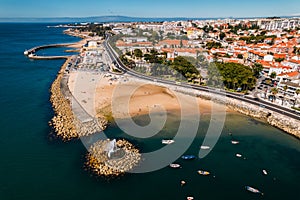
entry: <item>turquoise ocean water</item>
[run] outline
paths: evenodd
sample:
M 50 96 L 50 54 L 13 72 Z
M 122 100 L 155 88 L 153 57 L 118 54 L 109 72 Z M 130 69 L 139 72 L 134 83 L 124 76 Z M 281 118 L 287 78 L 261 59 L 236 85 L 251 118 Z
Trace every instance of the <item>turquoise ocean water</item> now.
M 54 114 L 49 101 L 49 89 L 57 73 L 64 61 L 32 61 L 22 55 L 24 50 L 37 45 L 72 42 L 79 39 L 62 34 L 63 29 L 47 28 L 47 24 L 0 24 L 0 75 L 1 79 L 0 90 L 1 94 L 0 99 L 0 198 L 2 200 L 31 199 L 29 200 L 76 199 L 143 199 L 147 200 L 160 199 L 184 199 L 188 196 L 193 196 L 197 199 L 213 200 L 218 199 L 299 199 L 300 163 L 300 141 L 275 128 L 258 121 L 236 114 L 228 114 L 223 133 L 216 146 L 206 158 L 189 161 L 177 160 L 184 167 L 178 170 L 174 170 L 167 167 L 155 172 L 140 174 L 129 174 L 114 180 L 108 180 L 93 177 L 90 173 L 83 169 L 85 149 L 79 140 L 65 144 L 59 141 L 49 138 L 50 129 L 48 122 Z M 133 138 L 125 134 L 114 125 L 110 126 L 106 131 L 107 136 L 113 138 L 126 138 L 132 141 L 145 152 L 163 147 L 160 139 L 173 136 L 176 132 L 176 128 L 179 122 L 176 117 L 170 116 L 165 128 L 157 135 L 148 139 Z M 209 123 L 209 116 L 201 118 L 199 132 L 193 143 L 186 153 L 197 155 Z M 261 196 L 249 193 L 244 188 L 245 184 L 260 188 L 265 194 Z M 62 48 L 41 51 L 45 55 L 56 55 L 62 53 Z M 197 175 L 197 169 L 207 169 L 214 175 L 205 177 Z M 230 144 L 231 137 L 227 132 L 232 132 L 235 139 L 239 140 L 240 144 L 235 146 Z M 235 153 L 241 153 L 246 159 L 239 159 L 235 157 Z M 261 169 L 267 169 L 269 176 L 262 176 Z M 147 117 L 141 117 L 136 120 L 142 122 L 147 121 Z M 188 183 L 182 188 L 179 180 L 184 180 Z

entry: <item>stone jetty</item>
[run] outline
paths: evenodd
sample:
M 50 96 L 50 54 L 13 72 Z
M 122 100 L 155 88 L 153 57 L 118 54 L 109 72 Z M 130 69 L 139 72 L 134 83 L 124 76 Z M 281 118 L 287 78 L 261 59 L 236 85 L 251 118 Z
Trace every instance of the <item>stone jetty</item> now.
M 49 123 L 54 129 L 57 136 L 61 138 L 65 141 L 71 140 L 73 138 L 77 138 L 78 134 L 76 130 L 75 121 L 75 117 L 72 111 L 70 104 L 70 100 L 66 99 L 61 91 L 61 81 L 63 77 L 66 66 L 70 59 L 67 59 L 67 60 L 62 67 L 52 85 L 50 90 L 51 94 L 50 100 L 55 113 L 55 115 Z
M 89 152 L 86 157 L 87 161 L 86 160 L 86 165 L 92 172 L 98 176 L 111 177 L 118 176 L 128 172 L 138 165 L 138 164 L 141 159 L 141 155 L 137 149 L 129 142 L 123 139 L 116 142 L 116 146 L 118 149 L 116 153 L 119 156 L 114 156 L 111 158 L 108 157 L 108 153 L 106 150 L 106 146 L 111 140 L 100 140 L 95 143 L 90 147 Z
M 85 122 L 81 122 L 72 111 L 71 99 L 73 98 L 70 92 L 66 90 L 62 90 L 62 81 L 67 79 L 63 76 L 67 75 L 64 73 L 67 65 L 70 60 L 69 57 L 62 67 L 57 76 L 50 89 L 51 95 L 50 99 L 55 115 L 49 123 L 53 127 L 55 132 L 58 137 L 65 141 L 68 141 L 72 139 L 90 135 L 101 131 L 105 129 L 108 122 L 104 119 L 100 119 L 91 117 L 91 120 Z

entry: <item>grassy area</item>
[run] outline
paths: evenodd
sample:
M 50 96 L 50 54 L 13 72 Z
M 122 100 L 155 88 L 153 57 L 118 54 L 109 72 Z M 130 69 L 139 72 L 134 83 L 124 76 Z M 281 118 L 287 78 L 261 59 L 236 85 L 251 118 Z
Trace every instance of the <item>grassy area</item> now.
M 111 70 L 115 73 L 123 73 L 118 69 L 114 68 Z
M 291 108 L 298 111 L 300 111 L 300 108 L 294 107 Z

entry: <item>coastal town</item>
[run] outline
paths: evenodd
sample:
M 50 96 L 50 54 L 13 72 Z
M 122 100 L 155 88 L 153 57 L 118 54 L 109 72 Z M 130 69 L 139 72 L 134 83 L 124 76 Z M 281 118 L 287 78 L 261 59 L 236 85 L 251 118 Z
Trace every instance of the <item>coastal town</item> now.
M 198 61 L 202 62 L 198 68 L 201 74 L 203 84 L 205 84 L 205 70 L 200 70 L 204 60 L 208 62 L 237 63 L 250 67 L 255 71 L 257 67 L 259 72 L 257 86 L 257 95 L 265 99 L 290 108 L 299 109 L 299 100 L 300 88 L 299 84 L 300 56 L 300 19 L 274 19 L 242 20 L 227 19 L 223 20 L 169 22 L 145 24 L 141 23 L 134 24 L 130 23 L 126 24 L 117 24 L 112 28 L 112 32 L 118 35 L 123 35 L 116 42 L 116 46 L 130 61 L 134 61 L 136 68 L 144 67 L 144 71 L 151 71 L 151 61 L 145 57 L 152 49 L 156 50 L 159 54 L 164 55 L 165 59 L 172 62 L 177 57 L 191 57 Z M 240 90 L 238 84 L 233 90 Z M 140 49 L 141 55 L 136 55 Z
M 191 82 L 203 85 L 207 85 L 209 77 L 207 70 L 207 65 L 214 62 L 223 63 L 231 63 L 243 65 L 250 68 L 255 74 L 256 82 L 245 89 L 241 83 L 244 80 L 234 80 L 235 77 L 226 80 L 230 86 L 226 89 L 239 92 L 251 93 L 256 96 L 272 103 L 296 110 L 299 110 L 300 83 L 299 79 L 300 61 L 300 32 L 299 28 L 300 20 L 296 18 L 283 19 L 279 18 L 269 18 L 267 19 L 252 19 L 238 20 L 234 19 L 191 21 L 160 22 L 144 23 L 108 23 L 99 25 L 95 24 L 84 24 L 83 28 L 77 28 L 66 31 L 69 32 L 77 32 L 76 34 L 82 37 L 90 37 L 85 49 L 96 48 L 97 46 L 105 36 L 102 32 L 90 32 L 86 33 L 80 30 L 90 31 L 92 27 L 100 27 L 104 30 L 107 30 L 114 35 L 111 40 L 111 44 L 122 60 L 124 64 L 136 71 L 150 75 L 156 76 L 158 70 L 162 77 L 166 78 L 170 74 L 169 70 L 164 67 L 160 67 L 156 70 L 155 64 L 170 65 L 179 57 L 186 58 L 189 62 L 193 64 L 199 73 L 184 74 L 184 77 Z M 93 34 L 98 36 L 91 37 Z
M 79 54 L 68 57 L 51 88 L 51 101 L 56 114 L 49 124 L 54 128 L 56 135 L 66 141 L 98 134 L 106 129 L 107 125 L 116 119 L 122 119 L 147 114 L 150 109 L 158 109 L 157 102 L 169 112 L 180 109 L 180 105 L 176 102 L 174 92 L 180 93 L 185 102 L 189 102 L 196 97 L 201 113 L 211 113 L 215 104 L 224 105 L 226 109 L 218 108 L 216 112 L 238 112 L 264 121 L 298 138 L 300 137 L 299 119 L 300 91 L 300 19 L 293 19 L 271 18 L 267 19 L 244 20 L 230 19 L 193 21 L 126 23 L 83 23 L 75 25 L 64 26 L 66 34 L 83 38 L 78 44 L 65 44 L 65 46 L 76 48 Z M 108 138 L 90 146 L 86 164 L 94 172 L 100 176 L 106 176 L 119 175 L 131 170 L 142 160 L 139 151 L 126 140 L 119 140 L 113 145 Z M 24 52 L 30 59 L 57 59 L 52 57 L 38 56 L 38 47 Z M 124 101 L 125 95 L 121 91 L 130 91 L 139 85 L 143 86 L 133 94 L 129 93 L 130 97 L 130 110 L 125 106 Z M 123 156 L 115 162 L 111 162 L 108 152 L 115 154 L 114 149 L 123 152 Z M 190 107 L 189 114 L 196 112 L 194 107 Z M 168 142 L 173 143 L 173 140 L 162 140 Z M 222 87 L 217 88 L 220 81 Z M 113 110 L 113 104 L 118 106 Z
M 198 1 L 153 0 L 149 1 L 132 0 L 128 1 L 115 0 L 105 1 L 39 1 L 35 0 L 21 1 L 3 0 L 0 4 L 0 66 L 1 82 L 0 151 L 1 157 L 0 178 L 0 200 L 43 200 L 64 199 L 80 200 L 84 199 L 125 200 L 216 200 L 224 199 L 237 200 L 292 200 L 299 199 L 300 158 L 300 0 L 246 1 L 234 0 Z
M 136 79 L 140 82 L 144 77 L 122 71 L 121 65 L 128 69 L 151 78 L 145 81 L 149 84 L 159 84 L 164 87 L 169 87 L 173 84 L 178 91 L 181 85 L 186 93 L 211 99 L 204 91 L 186 90 L 187 85 L 198 85 L 202 87 L 209 87 L 216 75 L 212 73 L 211 65 L 216 63 L 220 76 L 224 83 L 224 90 L 234 95 L 241 95 L 253 101 L 259 100 L 260 104 L 255 106 L 250 104 L 246 107 L 233 99 L 224 103 L 229 107 L 242 113 L 259 118 L 266 119 L 272 124 L 298 137 L 299 133 L 297 121 L 299 117 L 300 91 L 300 54 L 300 19 L 293 19 L 270 18 L 266 19 L 241 20 L 233 19 L 214 20 L 137 23 L 83 23 L 63 27 L 70 27 L 64 33 L 84 39 L 77 44 L 65 44 L 65 46 L 73 47 L 78 49 L 80 55 L 69 58 L 63 67 L 52 87 L 52 103 L 57 114 L 50 124 L 55 127 L 57 135 L 67 140 L 92 134 L 98 131 L 104 130 L 107 125 L 107 112 L 106 108 L 110 106 L 111 98 L 94 97 L 94 92 L 99 87 L 96 83 L 103 79 L 101 87 L 112 87 L 118 83 Z M 23 53 L 30 58 L 39 59 L 44 58 L 33 53 L 38 53 L 38 48 L 47 48 L 47 45 L 28 50 Z M 135 113 L 147 113 L 146 109 L 140 106 Z M 265 109 L 266 105 L 270 108 L 274 107 L 276 115 L 271 116 L 270 109 Z M 284 112 L 294 119 L 286 121 Z M 96 84 L 87 85 L 90 77 Z M 62 80 L 67 87 L 61 88 Z M 278 119 L 272 119 L 272 117 L 282 115 Z M 216 101 L 223 102 L 222 96 Z M 112 96 L 111 92 L 106 92 L 108 96 Z M 80 91 L 87 88 L 91 91 Z M 47 59 L 53 59 L 53 57 L 43 57 Z M 78 72 L 82 77 L 78 80 Z M 168 80 L 172 82 L 165 82 L 161 80 Z M 78 87 L 82 89 L 76 93 Z M 89 122 L 88 126 L 83 122 Z M 144 106 L 149 108 L 150 104 Z M 71 107 L 67 107 L 71 103 Z

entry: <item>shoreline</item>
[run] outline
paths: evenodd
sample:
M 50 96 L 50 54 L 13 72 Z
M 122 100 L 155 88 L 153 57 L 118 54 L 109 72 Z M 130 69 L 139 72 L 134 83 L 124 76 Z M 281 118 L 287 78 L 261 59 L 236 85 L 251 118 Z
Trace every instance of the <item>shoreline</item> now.
M 197 91 L 188 91 L 183 89 L 181 91 L 179 88 L 178 92 L 191 96 L 195 96 L 203 101 L 210 101 L 210 105 L 213 101 L 214 103 L 221 104 L 226 106 L 226 112 L 232 112 L 232 111 L 257 119 L 261 119 L 266 123 L 283 131 L 299 139 L 300 139 L 300 127 L 298 127 L 299 121 L 295 119 L 292 119 L 280 114 L 261 107 L 250 104 L 243 102 L 242 103 L 236 100 L 228 98 L 224 99 L 223 97 L 213 97 L 208 93 Z M 86 135 L 93 134 L 94 130 L 84 134 L 79 134 L 80 130 L 79 126 L 83 126 L 76 117 L 72 109 L 71 101 L 66 98 L 65 94 L 62 93 L 58 87 L 61 83 L 67 63 L 69 62 L 70 58 L 68 58 L 59 71 L 57 77 L 53 83 L 51 87 L 51 100 L 52 106 L 54 110 L 55 115 L 49 124 L 54 127 L 56 134 L 64 140 L 70 140 L 74 138 L 78 138 L 82 135 Z M 96 115 L 99 120 L 96 124 L 102 128 L 96 127 L 96 130 L 104 130 L 109 122 L 108 117 L 111 113 L 102 113 L 102 116 Z M 131 113 L 131 117 L 149 113 L 144 111 L 137 112 L 135 109 L 135 112 Z M 77 48 L 84 42 L 88 39 L 86 38 L 78 42 Z M 99 109 L 106 109 L 104 108 L 110 105 L 107 105 Z M 175 108 L 176 111 L 181 108 Z M 150 85 L 156 85 L 156 87 L 161 87 L 154 84 Z M 71 36 L 77 36 L 75 34 Z M 70 33 L 64 32 L 66 34 Z

